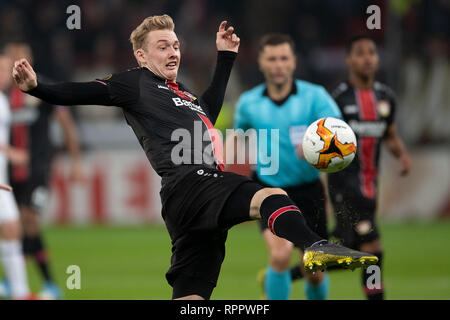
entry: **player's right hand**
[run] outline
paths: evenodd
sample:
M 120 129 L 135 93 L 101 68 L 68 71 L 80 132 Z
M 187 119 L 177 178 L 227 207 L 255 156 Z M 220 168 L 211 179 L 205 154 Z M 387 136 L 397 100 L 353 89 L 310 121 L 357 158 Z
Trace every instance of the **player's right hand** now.
M 26 59 L 19 59 L 21 60 L 15 61 L 12 73 L 13 78 L 18 87 L 23 91 L 27 92 L 27 91 L 31 90 L 37 86 L 37 78 L 36 74 L 33 69 L 29 63 Z

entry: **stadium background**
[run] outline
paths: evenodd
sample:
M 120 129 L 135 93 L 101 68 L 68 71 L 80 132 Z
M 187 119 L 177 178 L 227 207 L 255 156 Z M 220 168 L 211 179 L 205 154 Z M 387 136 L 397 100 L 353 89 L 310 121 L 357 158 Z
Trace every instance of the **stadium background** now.
M 36 70 L 57 80 L 89 81 L 136 65 L 128 39 L 130 32 L 148 15 L 168 13 L 175 19 L 177 33 L 182 43 L 181 81 L 195 92 L 202 92 L 209 83 L 215 60 L 215 33 L 220 20 L 225 19 L 235 26 L 241 41 L 240 52 L 229 83 L 224 107 L 217 125 L 221 129 L 232 127 L 234 105 L 240 93 L 263 81 L 255 60 L 258 37 L 266 32 L 278 31 L 292 34 L 298 47 L 298 77 L 322 85 L 331 91 L 346 75 L 344 60 L 346 40 L 361 32 L 371 34 L 379 44 L 381 67 L 378 78 L 393 88 L 398 94 L 397 125 L 412 155 L 413 171 L 408 178 L 399 178 L 395 161 L 385 151 L 382 162 L 379 214 L 386 253 L 386 283 L 388 299 L 450 299 L 450 169 L 450 71 L 449 56 L 450 2 L 446 0 L 339 1 L 335 0 L 274 1 L 258 0 L 223 2 L 201 0 L 155 1 L 88 0 L 84 1 L 51 1 L 1 0 L 0 5 L 0 45 L 12 41 L 28 41 L 33 48 Z M 109 107 L 73 107 L 72 111 L 76 119 L 83 148 L 83 165 L 87 180 L 83 184 L 73 184 L 69 178 L 69 160 L 63 147 L 59 126 L 52 126 L 52 137 L 59 151 L 52 167 L 51 197 L 44 217 L 53 266 L 61 286 L 65 285 L 67 265 L 75 264 L 82 269 L 82 290 L 65 290 L 65 298 L 130 298 L 164 299 L 170 297 L 170 289 L 163 276 L 169 264 L 170 240 L 160 220 L 159 179 L 154 173 L 118 109 Z M 255 279 L 257 271 L 266 264 L 267 255 L 256 226 L 249 222 L 230 231 L 227 256 L 214 298 L 258 299 L 259 293 Z M 331 299 L 362 299 L 356 273 L 336 272 L 332 277 Z M 373 3 L 381 8 L 381 30 L 366 29 L 367 7 Z M 81 30 L 68 30 L 66 8 L 74 3 L 81 8 Z M 293 298 L 303 298 L 300 281 L 293 287 Z M 39 286 L 34 270 L 30 268 L 31 285 Z

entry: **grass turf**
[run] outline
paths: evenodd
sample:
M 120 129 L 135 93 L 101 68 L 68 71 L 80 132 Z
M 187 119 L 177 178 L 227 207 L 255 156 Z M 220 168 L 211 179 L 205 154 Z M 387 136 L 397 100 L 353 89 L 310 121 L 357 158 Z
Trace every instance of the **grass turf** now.
M 167 283 L 164 276 L 169 266 L 170 258 L 170 240 L 164 226 L 117 227 L 96 226 L 92 227 L 46 227 L 45 232 L 45 239 L 50 249 L 51 267 L 59 285 L 64 288 L 64 299 L 171 299 L 171 289 Z M 386 299 L 450 299 L 450 220 L 424 223 L 382 223 L 380 228 L 385 249 L 383 282 L 386 287 Z M 227 252 L 217 286 L 211 299 L 260 299 L 260 289 L 256 279 L 256 273 L 267 265 L 267 253 L 256 224 L 253 222 L 240 225 L 230 230 L 227 243 Z M 330 271 L 330 299 L 364 299 L 360 284 L 360 270 Z M 69 265 L 78 265 L 81 269 L 81 290 L 70 290 L 66 289 L 66 281 L 69 276 L 65 271 Z M 36 268 L 32 263 L 28 263 L 29 279 L 33 292 L 39 291 L 41 284 Z M 291 299 L 304 299 L 303 288 L 303 281 L 296 281 L 292 288 Z M 294 254 L 293 263 L 299 255 Z

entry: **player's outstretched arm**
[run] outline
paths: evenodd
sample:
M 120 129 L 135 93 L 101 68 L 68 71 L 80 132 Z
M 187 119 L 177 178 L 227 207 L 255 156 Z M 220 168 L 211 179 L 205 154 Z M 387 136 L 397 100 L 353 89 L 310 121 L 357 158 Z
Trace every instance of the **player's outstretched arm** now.
M 203 99 L 207 104 L 211 120 L 215 122 L 223 103 L 226 88 L 233 64 L 240 45 L 240 39 L 234 32 L 234 28 L 231 26 L 226 29 L 227 21 L 222 21 L 219 27 L 219 29 L 216 35 L 216 44 L 218 52 L 217 64 L 211 84 L 202 96 Z
M 36 74 L 30 64 L 26 59 L 22 59 L 15 62 L 12 72 L 13 79 L 19 88 L 25 92 L 51 104 L 58 105 L 115 105 L 110 97 L 108 89 L 105 85 L 95 81 L 82 83 L 80 82 L 69 82 L 54 84 L 46 84 L 38 81 Z

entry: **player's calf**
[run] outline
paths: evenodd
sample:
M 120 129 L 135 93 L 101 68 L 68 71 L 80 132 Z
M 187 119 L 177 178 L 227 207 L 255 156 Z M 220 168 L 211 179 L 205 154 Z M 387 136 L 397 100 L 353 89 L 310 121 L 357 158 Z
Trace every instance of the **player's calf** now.
M 264 276 L 262 280 L 262 286 L 265 298 L 269 300 L 285 300 L 289 299 L 292 281 L 290 276 L 289 267 L 293 249 L 293 245 L 290 241 L 278 237 L 272 233 L 269 229 L 265 229 L 263 232 L 264 239 L 269 249 L 269 257 L 270 265 L 266 268 Z
M 280 272 L 289 269 L 292 254 L 293 250 L 293 246 L 292 242 L 282 238 L 276 236 L 268 229 L 263 230 L 263 236 L 269 250 L 269 263 L 273 270 Z
M 252 199 L 250 207 L 250 216 L 256 218 L 260 217 L 268 226 L 269 230 L 277 236 L 286 239 L 290 241 L 303 250 L 307 247 L 311 246 L 314 242 L 324 240 L 316 234 L 308 227 L 305 219 L 298 208 L 288 196 L 285 191 L 279 188 L 264 188 L 255 193 Z M 260 213 L 257 214 L 258 208 Z

